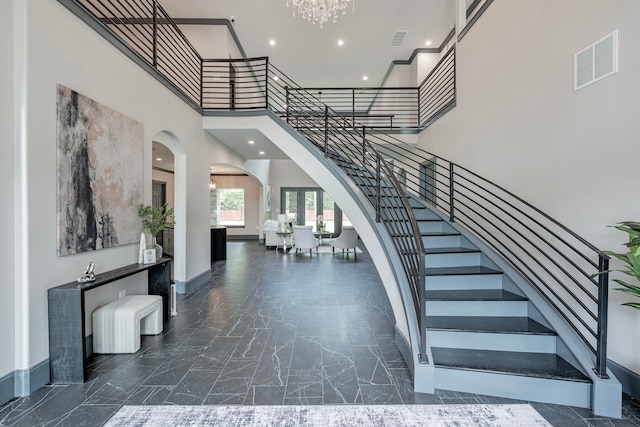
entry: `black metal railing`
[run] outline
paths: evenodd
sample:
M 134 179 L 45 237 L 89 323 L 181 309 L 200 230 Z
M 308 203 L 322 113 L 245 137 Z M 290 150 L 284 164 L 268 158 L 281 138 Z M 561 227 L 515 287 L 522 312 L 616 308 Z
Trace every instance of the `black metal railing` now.
M 419 86 L 419 99 L 418 120 L 422 129 L 430 125 L 456 105 L 456 85 L 455 62 L 455 45 L 446 52 L 446 53 Z
M 283 87 L 278 82 L 267 79 L 270 65 L 267 57 L 239 59 L 203 59 L 177 25 L 156 0 L 74 0 L 99 21 L 143 61 L 154 68 L 184 95 L 203 110 L 246 110 L 266 108 L 273 105 L 269 101 L 270 86 Z M 352 127 L 365 125 L 369 128 L 385 129 L 418 130 L 427 126 L 455 106 L 455 48 L 451 48 L 418 87 L 348 88 L 302 88 L 293 84 L 288 87 L 289 92 L 285 110 L 299 103 L 298 96 L 306 103 L 312 95 L 317 103 L 330 106 L 334 114 L 350 118 Z M 300 113 L 294 109 L 285 114 L 294 115 Z M 58 0 L 66 4 L 70 0 Z
M 391 129 L 398 128 L 409 128 L 416 129 L 419 125 L 418 108 L 419 104 L 418 87 L 400 87 L 362 88 L 289 88 L 290 106 L 297 103 L 296 98 L 300 96 L 306 99 L 309 94 L 313 94 L 319 103 L 329 106 L 333 114 L 337 114 L 349 119 L 352 127 L 364 125 L 369 128 Z
M 209 110 L 235 110 L 268 109 L 268 82 L 267 78 L 269 65 L 267 57 L 245 59 L 206 59 L 202 61 L 202 108 Z
M 201 105 L 201 74 L 202 58 L 181 31 L 172 19 L 155 0 L 138 0 L 134 1 L 120 0 L 116 1 L 94 0 L 77 0 L 76 2 L 96 18 L 143 60 L 154 68 L 197 105 Z
M 549 216 L 497 184 L 495 184 L 462 167 L 377 131 L 368 133 L 362 122 L 385 127 L 367 117 L 355 117 L 366 112 L 369 114 L 393 114 L 394 128 L 400 121 L 394 114 L 387 111 L 391 105 L 381 88 L 364 97 L 365 102 L 351 102 L 351 111 L 342 102 L 329 106 L 327 96 L 298 86 L 264 57 L 244 60 L 203 60 L 172 20 L 154 0 L 118 1 L 78 0 L 74 4 L 81 5 L 141 58 L 150 64 L 188 99 L 200 106 L 203 111 L 267 108 L 285 120 L 351 176 L 367 196 L 376 212 L 376 218 L 386 225 L 399 255 L 410 287 L 422 334 L 424 334 L 424 249 L 405 192 L 412 193 L 449 215 L 450 220 L 463 225 L 496 250 L 552 303 L 596 355 L 595 371 L 602 377 L 606 376 L 608 274 L 593 275 L 608 270 L 609 257 Z M 417 129 L 426 127 L 456 104 L 455 48 L 450 49 L 418 88 Z M 481 12 L 492 0 L 486 0 L 476 9 Z M 425 336 L 421 337 L 421 353 L 424 354 Z M 376 110 L 376 106 L 384 105 L 384 110 Z
M 463 167 L 387 135 L 376 133 L 369 136 L 370 141 L 386 159 L 392 159 L 396 172 L 401 171 L 407 190 L 446 214 L 450 221 L 459 223 L 489 245 L 505 259 L 545 297 L 574 329 L 596 356 L 595 372 L 602 377 L 606 377 L 607 312 L 608 302 L 608 269 L 609 257 L 593 245 L 539 209 L 502 187 Z

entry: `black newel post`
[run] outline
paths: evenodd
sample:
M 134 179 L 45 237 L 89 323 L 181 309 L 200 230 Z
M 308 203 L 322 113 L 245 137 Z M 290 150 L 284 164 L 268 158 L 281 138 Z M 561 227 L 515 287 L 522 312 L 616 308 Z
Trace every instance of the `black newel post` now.
M 603 273 L 598 276 L 598 313 L 597 336 L 596 363 L 596 372 L 600 378 L 608 378 L 607 371 L 607 338 L 608 316 L 608 281 L 609 283 L 608 273 Z M 607 272 L 609 268 L 609 257 L 602 254 L 599 257 L 599 272 Z

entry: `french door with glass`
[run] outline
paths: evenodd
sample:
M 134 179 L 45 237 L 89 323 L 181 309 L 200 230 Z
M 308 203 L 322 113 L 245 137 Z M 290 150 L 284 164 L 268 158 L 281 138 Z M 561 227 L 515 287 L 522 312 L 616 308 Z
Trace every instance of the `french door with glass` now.
M 341 230 L 343 222 L 348 221 L 340 209 L 329 195 L 320 188 L 282 188 L 281 201 L 281 212 L 287 214 L 289 220 L 300 225 L 312 225 L 314 231 L 318 231 L 318 228 L 321 222 L 325 231 L 335 235 L 339 234 Z

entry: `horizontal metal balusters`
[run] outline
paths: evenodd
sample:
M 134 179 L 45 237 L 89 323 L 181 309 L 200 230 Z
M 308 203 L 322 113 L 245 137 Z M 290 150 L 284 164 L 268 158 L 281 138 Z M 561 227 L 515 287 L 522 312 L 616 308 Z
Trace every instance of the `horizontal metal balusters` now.
M 82 6 L 93 15 L 142 59 L 154 67 L 179 90 L 196 104 L 200 106 L 201 81 L 200 77 L 201 59 L 199 55 L 171 18 L 155 0 L 77 0 L 78 4 Z
M 456 100 L 455 71 L 455 44 L 443 57 L 430 73 L 427 76 L 420 85 L 420 98 L 419 115 L 421 120 L 420 127 L 425 127 L 432 123 L 439 117 L 455 105 Z

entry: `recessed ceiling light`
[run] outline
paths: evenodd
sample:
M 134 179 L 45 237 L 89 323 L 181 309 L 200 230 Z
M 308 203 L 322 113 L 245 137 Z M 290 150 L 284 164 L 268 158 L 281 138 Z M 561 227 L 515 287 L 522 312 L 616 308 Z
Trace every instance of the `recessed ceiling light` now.
M 255 141 L 251 140 L 250 141 L 249 139 L 248 144 L 255 144 Z
M 343 46 L 344 44 L 344 40 L 341 39 L 337 41 L 338 46 Z
M 366 76 L 362 76 L 364 77 L 362 78 L 364 81 L 368 80 L 368 76 L 364 75 Z
M 158 157 L 157 156 L 156 161 L 162 161 L 162 158 Z
M 279 81 L 279 77 L 277 76 L 273 76 L 273 80 L 277 81 L 278 79 Z
M 431 40 L 427 40 L 425 43 L 426 46 L 430 46 L 432 44 Z
M 264 155 L 266 153 L 264 151 L 260 151 L 259 153 L 260 155 Z
M 276 42 L 274 39 L 270 39 L 272 40 L 269 40 L 269 44 L 272 46 L 275 46 Z

